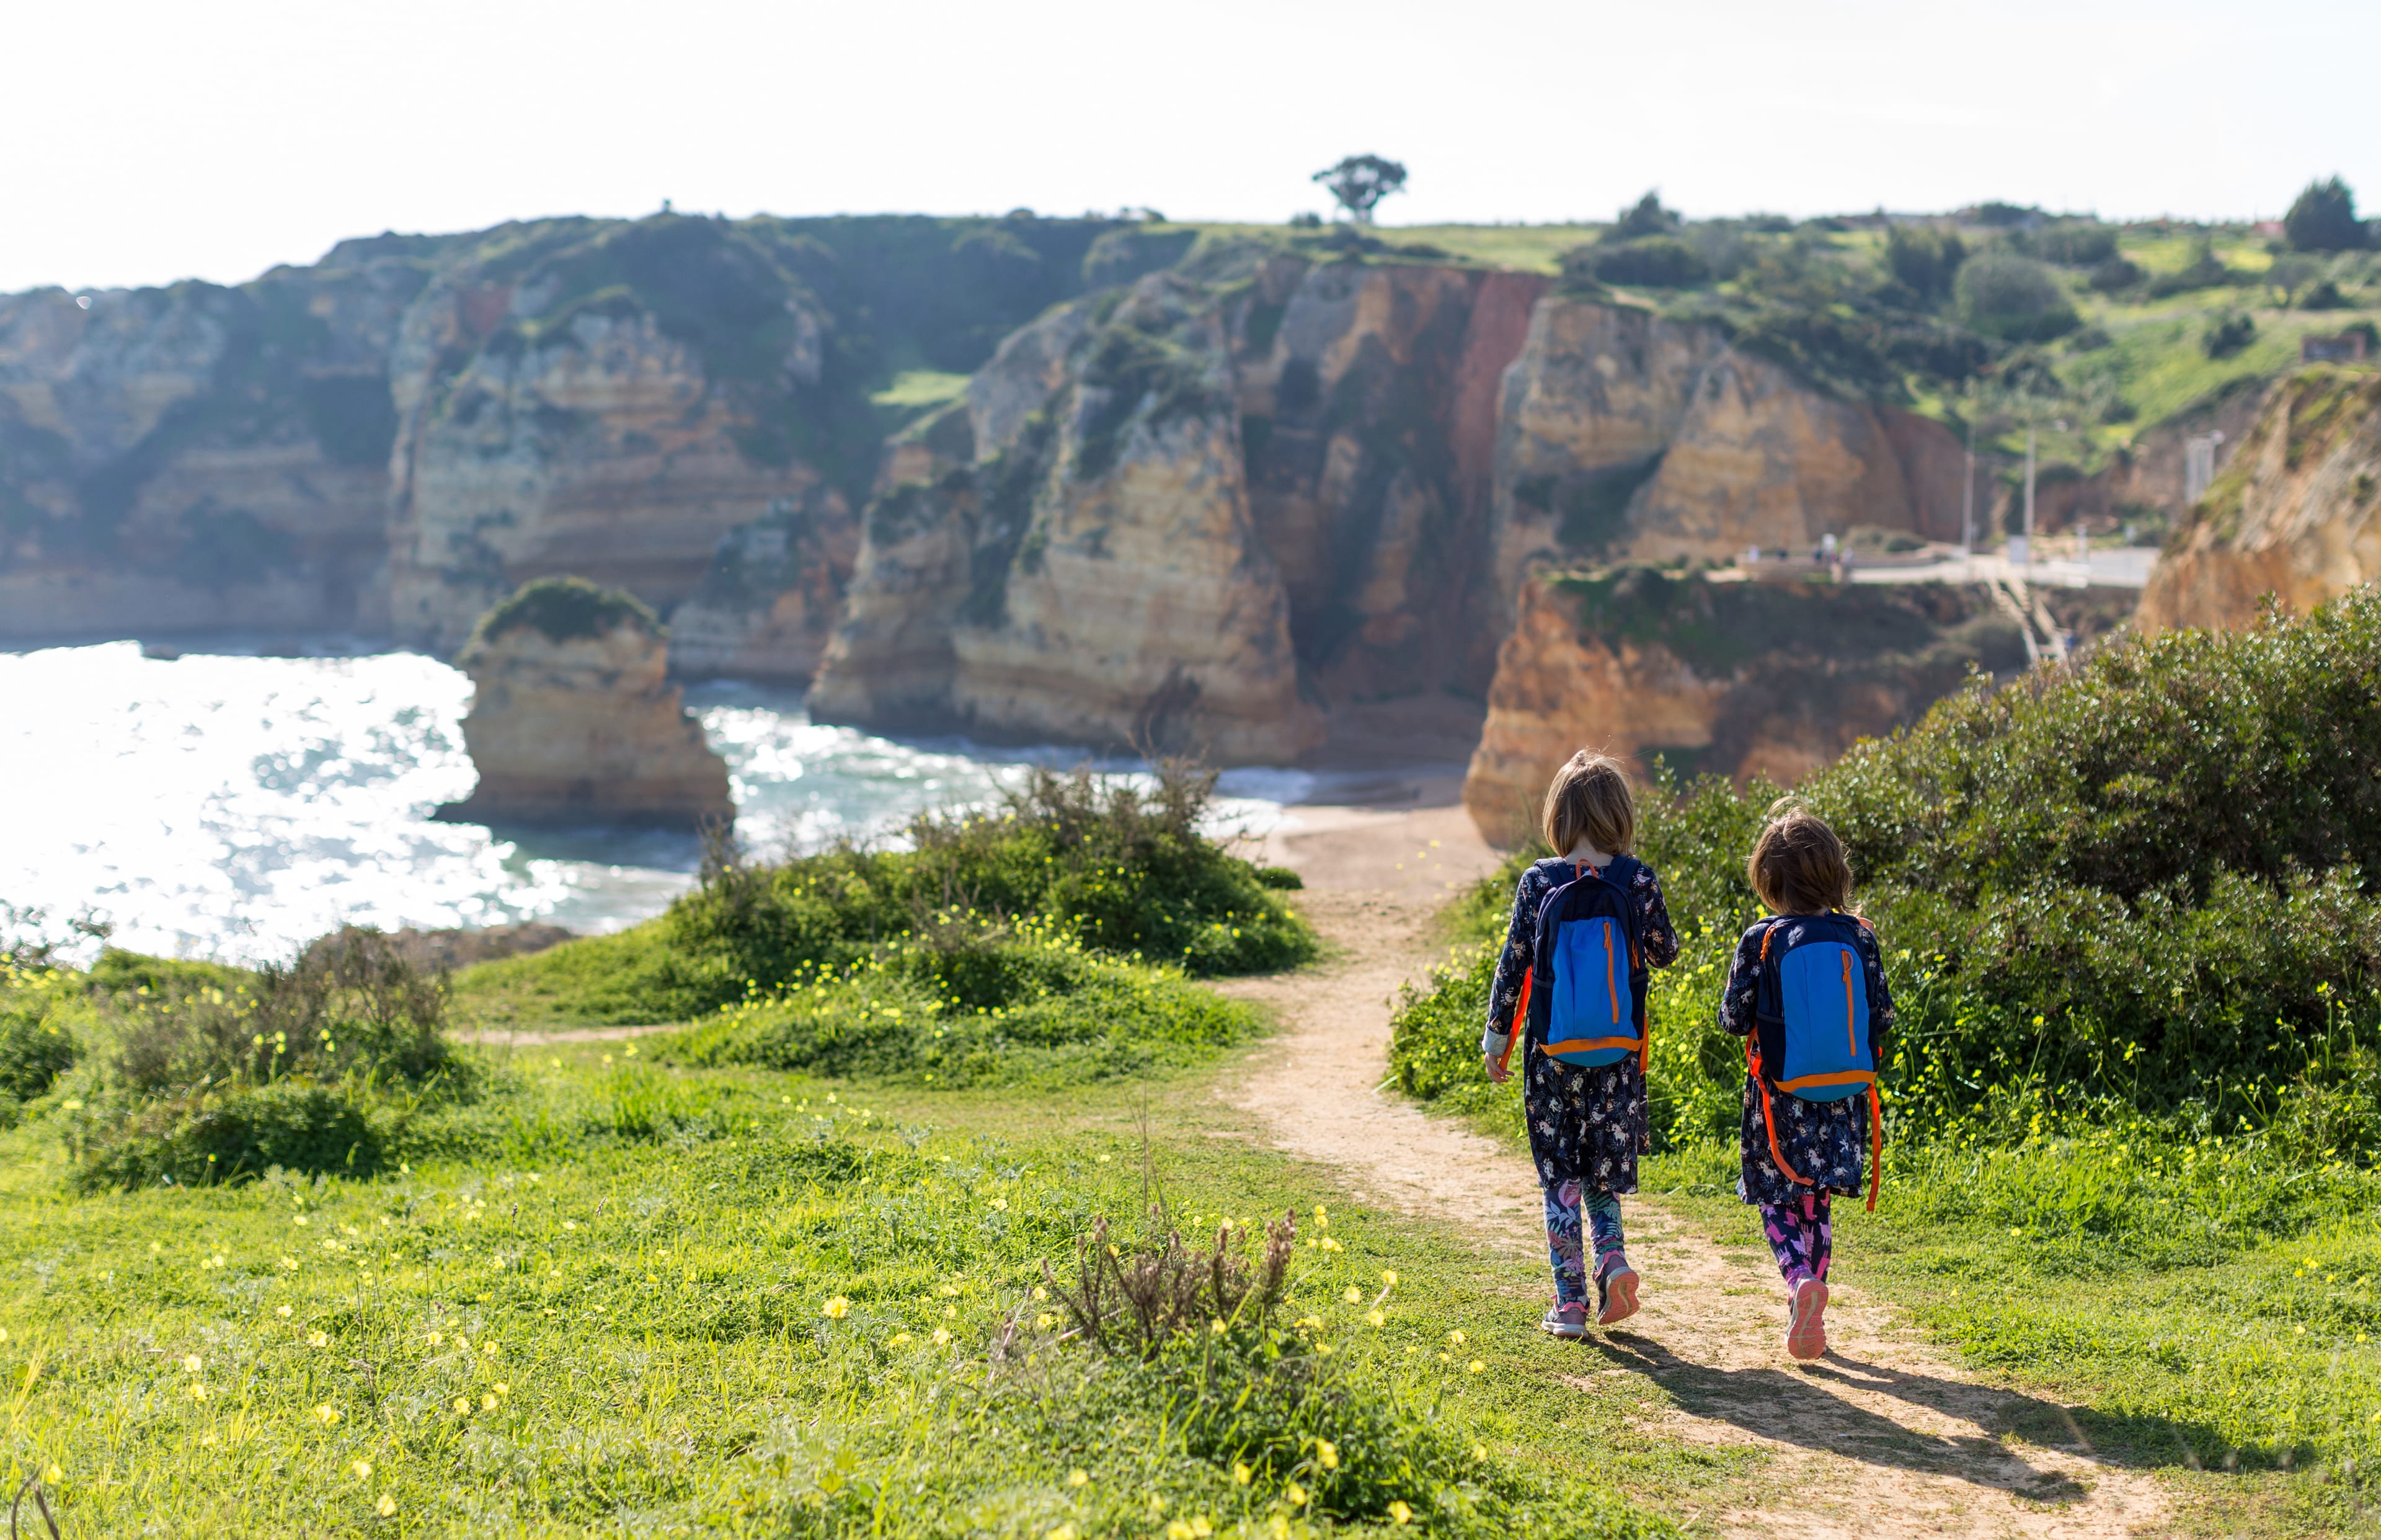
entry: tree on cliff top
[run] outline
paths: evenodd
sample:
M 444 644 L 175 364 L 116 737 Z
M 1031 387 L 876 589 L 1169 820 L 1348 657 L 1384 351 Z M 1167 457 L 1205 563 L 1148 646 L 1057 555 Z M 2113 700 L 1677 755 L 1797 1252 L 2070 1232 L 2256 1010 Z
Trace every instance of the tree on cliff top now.
M 1606 235 L 1605 239 L 1618 241 L 1671 233 L 1681 224 L 1680 215 L 1660 204 L 1657 190 L 1648 190 L 1636 204 L 1620 212 L 1614 226 Z
M 2311 182 L 2295 200 L 2283 220 L 2284 234 L 2290 247 L 2300 251 L 2326 251 L 2362 249 L 2366 243 L 2364 227 L 2357 219 L 2352 190 L 2336 175 L 2326 181 Z
M 1332 166 L 1313 174 L 1313 180 L 1325 186 L 1359 225 L 1370 225 L 1374 208 L 1383 199 L 1402 189 L 1409 175 L 1403 164 L 1371 154 L 1347 156 Z

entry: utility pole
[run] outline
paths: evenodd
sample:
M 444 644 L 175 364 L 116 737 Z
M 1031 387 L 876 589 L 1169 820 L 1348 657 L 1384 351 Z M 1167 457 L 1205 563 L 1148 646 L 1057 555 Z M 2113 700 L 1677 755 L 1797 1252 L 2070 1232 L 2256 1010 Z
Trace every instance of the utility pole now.
M 2024 564 L 2030 568 L 2032 565 L 2032 541 L 2034 533 L 2035 515 L 2036 454 L 2036 429 L 2030 424 L 2027 431 L 2023 507 Z
M 1974 422 L 1972 414 L 1967 425 L 1966 468 L 1963 483 L 1961 555 L 1964 562 L 1972 564 L 1974 535 Z

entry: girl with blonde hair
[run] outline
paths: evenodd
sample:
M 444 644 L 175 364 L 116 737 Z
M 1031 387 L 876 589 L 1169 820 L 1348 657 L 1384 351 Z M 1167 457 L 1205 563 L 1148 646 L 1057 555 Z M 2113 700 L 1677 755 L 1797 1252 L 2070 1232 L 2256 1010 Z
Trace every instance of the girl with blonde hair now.
M 1532 1152 L 1541 1179 L 1555 1301 L 1539 1325 L 1553 1336 L 1575 1338 L 1586 1334 L 1589 1242 L 1593 1242 L 1597 1325 L 1611 1326 L 1636 1312 L 1639 1278 L 1626 1257 L 1618 1196 L 1636 1192 L 1638 1159 L 1649 1147 L 1644 1045 L 1647 969 L 1669 966 L 1679 950 L 1656 874 L 1630 855 L 1637 822 L 1630 781 L 1618 760 L 1581 751 L 1557 771 L 1544 801 L 1541 830 L 1555 856 L 1531 864 L 1518 883 L 1508 934 L 1492 984 L 1482 1047 L 1487 1075 L 1499 1084 L 1509 1078 L 1511 1054 L 1520 1046 L 1523 1101 Z

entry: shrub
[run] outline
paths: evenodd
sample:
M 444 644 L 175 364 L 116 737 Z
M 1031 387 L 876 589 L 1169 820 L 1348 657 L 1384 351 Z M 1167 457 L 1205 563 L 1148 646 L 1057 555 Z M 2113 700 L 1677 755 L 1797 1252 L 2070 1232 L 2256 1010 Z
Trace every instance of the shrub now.
M 578 577 L 535 579 L 484 613 L 473 630 L 470 646 L 484 645 L 519 628 L 534 628 L 555 643 L 596 637 L 625 624 L 650 635 L 659 633 L 661 625 L 652 610 L 632 596 L 621 591 L 603 588 Z
M 113 953 L 104 954 L 88 981 L 97 1010 L 93 1031 L 108 1048 L 77 1071 L 80 1094 L 66 1125 L 79 1185 L 242 1180 L 275 1167 L 367 1174 L 377 1167 L 409 1118 L 427 1104 L 469 1094 L 474 1076 L 441 1034 L 445 1006 L 444 978 L 423 973 L 387 935 L 350 927 L 315 942 L 292 964 L 250 971 Z
M 60 1007 L 69 984 L 67 975 L 48 968 L 21 968 L 0 961 L 0 1098 L 26 1101 L 46 1094 L 54 1081 L 76 1063 L 80 1056 L 80 1045 Z
M 2253 319 L 2244 312 L 2228 312 L 2211 318 L 2204 329 L 2201 340 L 2202 350 L 2208 358 L 2218 360 L 2230 357 L 2245 349 L 2255 338 L 2257 331 Z
M 2144 275 L 2142 267 L 2128 259 L 2118 256 L 2101 263 L 2094 267 L 2088 280 L 2090 287 L 2096 291 L 2106 293 L 2125 289 L 2141 282 Z
M 2052 225 L 2033 233 L 2027 243 L 2033 252 L 2046 261 L 2067 266 L 2094 267 L 2118 258 L 2117 232 L 2113 227 L 2096 223 L 2078 221 Z
M 1166 764 L 1149 788 L 1123 778 L 1034 770 L 997 813 L 923 815 L 910 825 L 910 851 L 841 849 L 774 865 L 714 862 L 697 891 L 676 903 L 661 923 L 670 941 L 671 971 L 654 1021 L 715 1008 L 820 967 L 845 967 L 873 957 L 880 946 L 961 919 L 998 927 L 1033 918 L 1093 951 L 1162 960 L 1196 974 L 1235 973 L 1290 967 L 1313 955 L 1313 932 L 1276 896 L 1278 883 L 1207 838 L 1198 827 L 1214 791 L 1212 772 Z
M 1967 257 L 1966 247 L 1955 232 L 1930 227 L 1895 225 L 1887 233 L 1886 265 L 1895 278 L 1925 301 L 1938 300 L 1950 295 L 1956 273 Z
M 1591 249 L 1585 264 L 1593 277 L 1606 283 L 1661 287 L 1686 287 L 1706 283 L 1711 275 L 1709 266 L 1692 247 L 1671 236 L 1652 236 L 1619 244 Z
M 1256 1032 L 1254 1008 L 1190 984 L 1174 972 L 1103 959 L 1043 927 L 989 935 L 959 919 L 927 937 L 887 946 L 866 960 L 839 969 L 804 969 L 780 989 L 758 991 L 674 1037 L 663 1051 L 695 1065 L 738 1063 L 822 1074 L 897 1077 L 942 1089 L 986 1084 L 1068 1084 L 1142 1073 L 1156 1066 L 1189 1063 Z
M 2047 341 L 2075 328 L 2081 322 L 2055 275 L 2045 264 L 2007 252 L 1987 251 L 1962 263 L 1953 286 L 1962 321 L 1976 331 L 2009 341 Z

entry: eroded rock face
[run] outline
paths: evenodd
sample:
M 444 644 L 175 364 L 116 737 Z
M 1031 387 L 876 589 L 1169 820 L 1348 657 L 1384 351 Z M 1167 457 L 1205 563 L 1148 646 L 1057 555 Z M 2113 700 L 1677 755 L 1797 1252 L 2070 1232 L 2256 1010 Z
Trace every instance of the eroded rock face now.
M 395 351 L 394 389 L 400 422 L 392 460 L 390 614 L 398 640 L 441 651 L 459 645 L 481 612 L 521 581 L 568 572 L 626 590 L 665 614 L 698 589 L 724 536 L 784 507 L 803 508 L 832 548 L 849 512 L 817 470 L 791 451 L 751 453 L 780 417 L 800 414 L 822 376 L 824 320 L 800 291 L 745 248 L 747 237 L 692 220 L 668 226 L 601 232 L 603 242 L 673 242 L 667 257 L 687 287 L 703 285 L 715 316 L 710 329 L 667 322 L 655 303 L 617 287 L 575 299 L 567 293 L 581 267 L 602 255 L 632 266 L 629 256 L 561 243 L 543 264 L 452 268 L 408 314 Z
M 814 716 L 887 727 L 955 722 L 999 735 L 1203 752 L 1226 764 L 1291 759 L 1320 739 L 1317 713 L 1300 699 L 1281 580 L 1250 520 L 1225 314 L 1206 289 L 1162 273 L 1140 280 L 1128 294 L 1057 311 L 1012 336 L 971 384 L 967 403 L 899 442 L 887 458 L 886 483 L 869 510 L 849 608 L 812 694 Z
M 1677 769 L 1792 784 L 1858 740 L 1908 723 L 1960 684 L 1971 664 L 1996 673 L 2024 668 L 2023 641 L 1981 590 L 1940 585 L 1860 585 L 1717 582 L 1633 567 L 1600 578 L 1539 574 L 1523 581 L 1517 626 L 1500 650 L 1484 731 L 1465 781 L 1464 801 L 1484 836 L 1501 844 L 1531 826 L 1554 769 L 1582 747 L 1633 760 L 1642 771 L 1657 752 Z
M 2144 631 L 2179 627 L 2243 627 L 2253 622 L 2267 593 L 2288 609 L 2304 610 L 2381 576 L 2381 375 L 2320 366 L 2303 371 L 2273 388 L 2253 429 L 2154 567 L 2135 623 Z
M 1422 265 L 1317 264 L 1273 251 L 1227 250 L 1114 295 L 1059 308 L 1013 335 L 971 384 L 965 407 L 908 434 L 888 451 L 843 622 L 814 687 L 812 710 L 824 718 L 906 727 L 964 720 L 982 730 L 1114 742 L 1161 732 L 1234 759 L 1283 759 L 1316 739 L 1315 701 L 1370 700 L 1485 684 L 1474 605 L 1495 449 L 1496 393 L 1544 280 Z
M 1776 364 L 1736 351 L 1712 328 L 1665 321 L 1644 312 L 1555 294 L 1538 304 L 1523 348 L 1505 375 L 1492 519 L 1492 614 L 1515 617 L 1524 573 L 1534 564 L 1598 555 L 1653 562 L 1680 557 L 1727 562 L 1749 546 L 1806 550 L 1859 524 L 1948 540 L 1959 537 L 1961 448 L 1942 426 L 1892 408 L 1838 399 Z
M 838 619 L 857 551 L 858 531 L 836 495 L 816 488 L 806 500 L 780 499 L 763 519 L 721 537 L 702 583 L 670 616 L 670 667 L 683 678 L 727 677 L 800 686 L 810 684 Z
M 234 627 L 375 630 L 385 624 L 386 463 L 394 424 L 385 359 L 403 311 L 423 286 L 432 266 L 419 241 L 345 242 L 314 269 L 281 269 L 238 288 L 198 283 L 76 296 L 56 288 L 0 297 L 0 636 L 113 635 Z
M 457 659 L 476 686 L 473 703 L 462 725 L 466 743 L 481 779 L 470 797 L 438 813 L 445 821 L 556 825 L 618 824 L 688 828 L 735 815 L 727 768 L 667 678 L 667 638 L 649 614 L 620 594 L 557 620 L 495 611 Z

